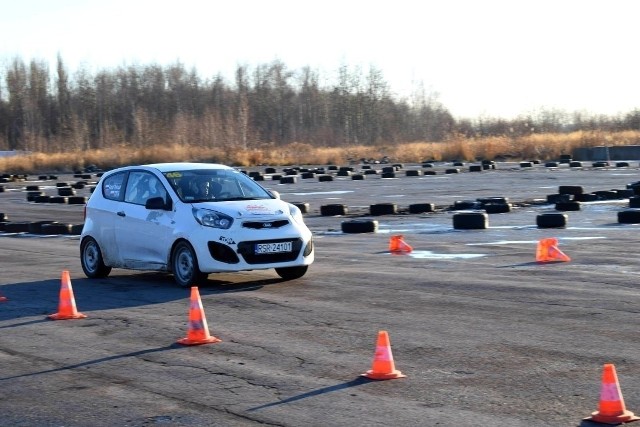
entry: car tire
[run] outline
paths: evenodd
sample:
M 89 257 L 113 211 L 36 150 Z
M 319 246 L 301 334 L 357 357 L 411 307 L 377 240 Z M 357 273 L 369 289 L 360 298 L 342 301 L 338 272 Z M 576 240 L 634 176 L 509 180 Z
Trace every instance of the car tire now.
M 87 237 L 81 242 L 80 255 L 82 268 L 85 274 L 89 278 L 102 278 L 108 276 L 112 269 L 111 267 L 105 265 L 102 256 L 101 250 L 96 240 L 91 237 Z
M 307 265 L 304 266 L 290 267 L 275 268 L 276 273 L 284 280 L 292 280 L 297 279 L 303 277 L 306 273 L 308 269 Z
M 201 272 L 199 269 L 197 257 L 193 248 L 187 241 L 179 241 L 173 249 L 171 260 L 172 273 L 177 284 L 182 287 L 189 287 L 193 286 L 207 278 L 207 274 Z

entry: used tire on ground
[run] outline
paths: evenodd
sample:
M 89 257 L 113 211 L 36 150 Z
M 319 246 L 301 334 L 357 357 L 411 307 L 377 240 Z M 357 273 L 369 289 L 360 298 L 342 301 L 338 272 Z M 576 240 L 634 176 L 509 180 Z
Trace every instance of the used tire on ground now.
M 73 188 L 69 187 L 58 187 L 58 195 L 61 196 L 74 196 L 76 195 L 76 191 Z
M 327 205 L 321 205 L 320 210 L 321 215 L 324 216 L 347 215 L 348 210 L 347 206 L 343 204 L 329 204 Z
M 288 175 L 280 178 L 280 183 L 283 184 L 295 184 L 297 181 L 297 177 L 293 175 Z
M 558 191 L 559 194 L 567 194 L 574 195 L 581 194 L 584 192 L 582 186 L 574 185 L 560 185 Z
M 581 206 L 580 202 L 574 201 L 571 201 L 567 202 L 560 202 L 555 204 L 555 209 L 559 211 L 577 211 L 581 210 Z
M 296 206 L 303 214 L 309 212 L 309 203 L 303 202 L 293 202 L 292 204 Z
M 70 234 L 71 228 L 71 224 L 66 224 L 54 222 L 55 223 L 43 224 L 41 227 L 42 234 L 49 235 L 66 235 Z
M 409 205 L 409 212 L 412 213 L 416 213 L 433 212 L 434 210 L 434 204 L 432 203 L 415 203 L 417 204 L 413 204 Z
M 318 181 L 321 182 L 326 182 L 333 181 L 334 179 L 332 175 L 321 175 L 318 177 Z
M 618 223 L 625 224 L 636 224 L 640 223 L 640 209 L 629 209 L 621 211 L 617 212 Z
M 380 215 L 395 214 L 397 213 L 397 204 L 393 203 L 379 203 L 370 205 L 370 214 L 376 216 Z
M 475 229 L 484 229 L 488 228 L 488 214 L 481 212 L 460 212 L 453 215 L 453 229 L 462 229 L 466 230 Z
M 554 204 L 566 202 L 568 202 L 572 200 L 572 195 L 568 194 L 550 194 L 546 196 L 546 199 L 547 203 Z
M 632 208 L 640 208 L 640 196 L 634 196 L 629 198 L 629 207 Z
M 76 204 L 74 205 L 81 204 L 86 204 L 87 200 L 87 198 L 83 196 L 73 196 L 68 198 L 68 204 Z
M 511 212 L 512 205 L 509 203 L 489 203 L 483 205 L 484 209 L 485 210 L 487 214 L 493 214 L 506 213 Z
M 567 215 L 559 213 L 545 213 L 537 216 L 536 219 L 536 223 L 538 228 L 562 228 L 566 226 L 567 222 Z
M 372 220 L 351 220 L 347 221 L 343 221 L 341 224 L 341 229 L 343 233 L 365 233 L 376 232 L 378 229 L 378 221 Z
M 25 233 L 29 232 L 29 226 L 30 222 L 24 222 L 21 221 L 17 222 L 6 222 L 5 225 L 5 232 L 10 233 Z
M 45 220 L 43 221 L 38 221 L 30 222 L 28 226 L 29 233 L 32 234 L 44 234 L 42 229 L 42 225 L 55 223 L 55 221 Z

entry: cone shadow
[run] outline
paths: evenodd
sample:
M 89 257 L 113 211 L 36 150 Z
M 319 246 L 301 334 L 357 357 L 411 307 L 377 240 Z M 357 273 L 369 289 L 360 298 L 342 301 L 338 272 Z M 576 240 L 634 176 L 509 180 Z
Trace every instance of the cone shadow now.
M 39 375 L 65 371 L 106 362 L 132 357 L 136 357 L 148 354 L 174 349 L 183 348 L 183 347 L 173 343 L 172 345 L 144 350 L 123 354 L 110 356 L 106 357 L 70 365 L 52 369 L 7 377 L 0 378 L 1 381 L 19 378 L 30 377 Z
M 344 383 L 326 387 L 301 394 L 276 402 L 270 403 L 248 409 L 249 412 L 255 411 L 263 409 L 293 402 L 307 398 L 316 396 L 349 388 L 376 381 L 363 377 L 359 377 L 355 379 Z

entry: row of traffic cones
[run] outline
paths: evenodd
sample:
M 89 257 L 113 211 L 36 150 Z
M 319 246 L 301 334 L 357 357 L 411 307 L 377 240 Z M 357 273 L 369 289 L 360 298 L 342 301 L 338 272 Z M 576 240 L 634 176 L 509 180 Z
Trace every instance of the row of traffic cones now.
M 221 342 L 221 339 L 210 334 L 198 287 L 191 287 L 187 336 L 177 341 L 181 345 L 197 345 Z M 406 377 L 401 372 L 395 369 L 388 333 L 380 330 L 378 337 L 372 368 L 362 375 L 372 379 L 389 379 Z M 88 317 L 77 310 L 69 273 L 66 269 L 62 272 L 58 311 L 47 317 L 53 320 L 78 319 Z
M 190 299 L 188 332 L 186 337 L 178 340 L 178 343 L 185 345 L 193 345 L 220 342 L 219 338 L 210 335 L 199 292 L 197 287 L 192 287 Z M 56 320 L 81 319 L 88 317 L 77 310 L 75 299 L 68 270 L 63 270 L 61 278 L 61 286 L 59 296 L 58 312 L 47 316 L 49 319 Z
M 598 410 L 594 412 L 584 420 L 608 424 L 620 424 L 640 420 L 634 413 L 626 409 L 614 364 L 604 364 Z M 191 290 L 189 312 L 189 323 L 187 336 L 177 341 L 180 345 L 196 345 L 222 342 L 219 338 L 215 337 L 210 334 L 198 288 L 193 286 Z M 392 353 L 388 331 L 381 330 L 378 334 L 372 367 L 361 375 L 374 380 L 385 380 L 403 378 L 407 377 L 402 372 L 396 369 Z M 60 299 L 57 313 L 47 316 L 51 319 L 56 320 L 86 318 L 86 315 L 77 311 L 70 279 L 69 271 L 62 271 Z
M 558 247 L 558 238 L 545 238 L 540 240 L 539 241 L 536 250 L 536 261 L 540 263 L 553 262 L 567 262 L 571 260 L 569 256 L 562 252 Z M 389 243 L 389 252 L 393 254 L 406 254 L 411 253 L 413 249 L 412 246 L 405 242 L 403 235 L 391 235 Z

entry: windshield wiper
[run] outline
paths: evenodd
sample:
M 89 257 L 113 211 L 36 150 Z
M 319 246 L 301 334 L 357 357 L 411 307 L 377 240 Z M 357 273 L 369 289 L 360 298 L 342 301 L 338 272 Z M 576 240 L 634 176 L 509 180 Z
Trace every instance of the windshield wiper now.
M 266 197 L 258 197 L 252 196 L 254 197 L 246 196 L 241 196 L 237 197 L 227 197 L 219 199 L 216 200 L 219 201 L 231 201 L 250 200 L 255 200 L 266 199 Z

